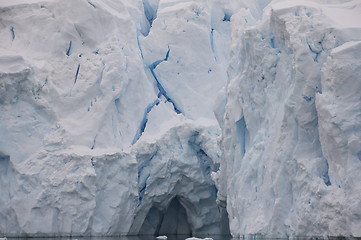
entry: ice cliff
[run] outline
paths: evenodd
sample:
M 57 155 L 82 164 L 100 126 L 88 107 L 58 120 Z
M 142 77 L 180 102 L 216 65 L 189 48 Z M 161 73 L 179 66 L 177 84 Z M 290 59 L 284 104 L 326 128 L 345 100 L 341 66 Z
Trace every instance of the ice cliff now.
M 82 0 L 54 1 L 0 1 L 0 156 L 0 233 L 9 236 L 44 236 L 144 234 L 216 234 L 229 232 L 227 212 L 216 204 L 217 190 L 210 173 L 219 169 L 220 151 L 216 139 L 221 133 L 213 115 L 212 106 L 216 93 L 226 84 L 226 69 L 223 64 L 230 48 L 222 39 L 230 39 L 229 22 L 225 22 L 221 3 L 161 1 L 86 1 Z
M 230 231 L 235 236 L 254 234 L 282 237 L 291 236 L 361 236 L 361 186 L 361 124 L 361 3 L 355 1 L 208 0 L 193 1 L 161 0 L 26 0 L 2 0 L 0 7 L 0 235 L 15 236 L 55 236 L 141 234 L 226 234 Z
M 228 72 L 229 80 L 225 89 L 218 95 L 215 107 L 216 115 L 222 129 L 222 137 L 220 143 L 222 154 L 220 170 L 214 177 L 219 184 L 218 201 L 227 204 L 231 233 L 237 236 L 253 234 L 277 237 L 308 236 L 361 236 L 361 199 L 361 174 L 361 93 L 361 5 L 359 1 L 273 1 L 264 11 L 262 19 L 258 20 L 247 11 L 242 10 L 231 17 L 232 33 L 231 58 Z

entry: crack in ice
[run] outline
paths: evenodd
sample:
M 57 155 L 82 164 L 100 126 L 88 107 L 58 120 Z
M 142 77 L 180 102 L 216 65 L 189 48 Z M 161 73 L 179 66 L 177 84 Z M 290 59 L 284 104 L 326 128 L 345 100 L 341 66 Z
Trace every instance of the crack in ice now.
M 169 97 L 166 91 L 162 85 L 159 81 L 155 73 L 154 74 L 154 69 L 161 63 L 168 60 L 169 55 L 170 53 L 170 49 L 168 45 L 168 50 L 164 59 L 162 60 L 158 60 L 152 63 L 149 67 L 150 70 L 156 82 L 156 85 L 159 91 L 158 96 L 158 98 L 161 98 L 163 96 L 166 100 L 166 102 L 170 102 L 173 106 L 174 110 L 177 114 L 182 114 L 182 111 L 178 108 L 176 102 L 175 104 L 174 100 Z

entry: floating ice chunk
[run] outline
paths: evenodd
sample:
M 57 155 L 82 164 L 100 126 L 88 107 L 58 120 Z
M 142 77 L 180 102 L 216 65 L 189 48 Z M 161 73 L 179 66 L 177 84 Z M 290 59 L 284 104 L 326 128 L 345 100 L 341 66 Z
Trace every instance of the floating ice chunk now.
M 213 240 L 213 238 L 204 238 L 191 237 L 189 238 L 184 239 L 186 240 Z
M 167 236 L 163 235 L 161 236 L 157 236 L 156 239 L 164 240 L 168 238 Z

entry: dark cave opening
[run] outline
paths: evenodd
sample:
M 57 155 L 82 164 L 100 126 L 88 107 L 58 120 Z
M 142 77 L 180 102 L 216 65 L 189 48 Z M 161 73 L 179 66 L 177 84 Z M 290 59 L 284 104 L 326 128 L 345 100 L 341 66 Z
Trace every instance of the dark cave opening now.
M 171 202 L 168 207 L 166 211 L 164 212 L 153 206 L 149 211 L 147 215 L 139 232 L 139 235 L 157 235 L 155 236 L 164 235 L 186 235 L 191 236 L 192 232 L 190 225 L 187 218 L 187 214 L 185 208 L 182 206 L 177 197 L 175 197 Z

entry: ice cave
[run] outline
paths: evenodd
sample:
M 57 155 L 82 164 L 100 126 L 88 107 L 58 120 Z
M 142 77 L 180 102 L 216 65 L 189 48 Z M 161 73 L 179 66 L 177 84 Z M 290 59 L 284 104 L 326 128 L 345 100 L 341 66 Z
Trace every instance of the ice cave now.
M 168 207 L 165 212 L 163 212 L 155 207 L 152 207 L 149 211 L 138 233 L 140 235 L 153 235 L 157 236 L 170 235 L 186 235 L 191 236 L 192 232 L 190 225 L 188 222 L 187 215 L 185 208 L 182 206 L 177 197 L 175 197 L 170 203 Z
M 62 237 L 167 236 L 175 235 L 187 237 L 231 236 L 236 238 L 361 237 L 361 57 L 361 0 L 59 0 L 0 0 L 0 239 L 8 237 Z

